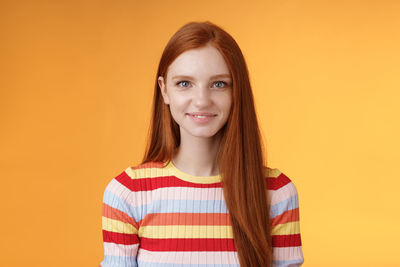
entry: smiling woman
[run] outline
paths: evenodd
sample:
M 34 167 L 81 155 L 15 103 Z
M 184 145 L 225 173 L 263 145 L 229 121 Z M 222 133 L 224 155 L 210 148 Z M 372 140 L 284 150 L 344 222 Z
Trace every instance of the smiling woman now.
M 199 142 L 195 140 L 191 141 L 192 137 L 202 137 L 210 140 L 225 124 L 230 114 L 232 102 L 232 88 L 224 85 L 229 83 L 230 77 L 229 69 L 223 57 L 220 53 L 214 46 L 208 44 L 203 47 L 189 50 L 182 53 L 172 62 L 168 69 L 168 75 L 163 76 L 159 76 L 158 80 L 165 104 L 169 105 L 170 111 L 174 120 L 180 127 L 180 133 L 181 139 L 187 140 L 195 145 Z M 225 82 L 218 79 L 223 79 L 228 80 Z M 222 86 L 214 86 L 217 84 L 222 84 Z M 214 73 L 223 73 L 217 75 Z
M 150 133 L 143 161 L 139 164 L 128 168 L 112 179 L 105 189 L 103 199 L 103 225 L 104 259 L 99 266 L 144 266 L 153 267 L 176 266 L 242 266 L 247 267 L 270 266 L 300 266 L 304 261 L 300 237 L 298 194 L 295 186 L 289 178 L 278 169 L 267 167 L 264 163 L 263 147 L 245 60 L 239 47 L 232 37 L 224 30 L 211 22 L 190 22 L 179 29 L 170 39 L 163 52 L 156 76 Z

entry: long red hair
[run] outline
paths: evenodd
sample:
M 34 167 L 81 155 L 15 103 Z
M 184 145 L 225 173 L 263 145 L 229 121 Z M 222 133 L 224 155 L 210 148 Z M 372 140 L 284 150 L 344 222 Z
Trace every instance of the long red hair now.
M 173 157 L 176 149 L 180 144 L 180 135 L 179 126 L 172 117 L 168 105 L 164 103 L 157 80 L 159 76 L 166 77 L 169 65 L 183 52 L 210 44 L 217 48 L 224 58 L 232 76 L 232 94 L 233 98 L 231 114 L 227 122 L 221 130 L 221 141 L 217 157 L 226 205 L 230 215 L 235 243 L 241 266 L 247 267 L 262 266 L 270 266 L 272 261 L 271 229 L 269 216 L 270 210 L 267 200 L 267 196 L 264 161 L 264 149 L 259 129 L 247 67 L 243 54 L 234 39 L 223 29 L 208 21 L 203 22 L 191 22 L 184 25 L 171 37 L 162 54 L 157 72 L 154 90 L 152 121 L 149 130 L 149 137 L 142 163 L 157 161 L 169 162 Z

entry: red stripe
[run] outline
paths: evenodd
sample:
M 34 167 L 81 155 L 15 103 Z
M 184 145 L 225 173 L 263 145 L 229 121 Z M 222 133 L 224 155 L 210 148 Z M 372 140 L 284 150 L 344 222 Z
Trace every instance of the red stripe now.
M 272 246 L 275 247 L 292 247 L 301 246 L 301 239 L 300 234 L 294 234 L 292 235 L 273 235 L 272 238 Z
M 227 213 L 148 213 L 144 218 L 137 223 L 140 225 L 147 225 L 145 226 L 154 225 L 165 225 L 167 221 L 167 225 L 226 225 L 231 226 L 230 215 Z
M 116 220 L 133 225 L 137 230 L 139 226 L 134 220 L 134 219 L 127 214 L 117 209 L 110 206 L 105 203 L 103 203 L 102 215 L 107 218 L 113 219 Z
M 200 184 L 188 182 L 180 179 L 174 176 L 168 176 L 149 178 L 138 178 L 132 179 L 127 173 L 123 172 L 115 178 L 116 180 L 129 189 L 133 191 L 147 191 L 156 189 L 160 188 L 171 187 L 185 187 L 208 188 L 221 188 L 221 182 L 209 184 Z
M 285 212 L 271 219 L 272 226 L 279 225 L 277 224 L 282 224 L 290 222 L 295 222 L 299 221 L 299 208 L 295 208 L 295 209 L 285 211 Z
M 285 174 L 281 173 L 278 177 L 274 178 L 267 177 L 267 188 L 270 190 L 276 190 L 290 183 L 291 181 Z
M 157 239 L 141 237 L 140 240 L 141 244 L 140 245 L 141 248 L 151 251 L 236 251 L 236 247 L 233 239 L 229 238 L 225 239 L 209 238 L 181 238 L 161 239 Z
M 136 234 L 130 234 L 120 233 L 108 231 L 103 229 L 102 231 L 103 233 L 103 241 L 106 242 L 114 243 L 119 244 L 130 245 L 140 243 Z
M 136 178 L 132 179 L 125 171 L 114 178 L 119 182 L 126 187 L 133 191 L 147 191 L 167 187 L 182 187 L 205 188 L 221 188 L 222 184 L 220 182 L 208 184 L 202 184 L 194 183 L 182 180 L 174 176 L 165 176 L 150 178 Z M 291 181 L 285 174 L 281 173 L 278 177 L 266 177 L 267 187 L 270 190 L 276 190 L 282 187 L 291 182 Z
M 233 239 L 227 238 L 228 239 L 198 238 L 185 238 L 157 239 L 141 237 L 140 239 L 140 247 L 151 251 L 236 251 L 236 247 Z M 138 235 L 132 234 L 126 234 L 107 231 L 103 229 L 103 241 L 119 244 L 130 245 L 139 243 Z M 272 235 L 272 247 L 294 247 L 302 245 L 300 234 L 295 234 L 291 235 Z

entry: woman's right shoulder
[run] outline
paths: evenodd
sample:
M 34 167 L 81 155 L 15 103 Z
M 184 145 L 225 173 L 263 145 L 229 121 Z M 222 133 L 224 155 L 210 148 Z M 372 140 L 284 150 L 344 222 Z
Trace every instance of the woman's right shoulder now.
M 103 195 L 103 212 L 106 218 L 108 216 L 113 216 L 118 219 L 125 218 L 127 221 L 136 222 L 140 222 L 144 217 L 142 206 L 148 204 L 148 198 L 143 196 L 150 190 L 158 184 L 154 180 L 149 178 L 158 178 L 155 177 L 163 165 L 156 162 L 149 162 L 146 163 L 128 167 L 124 170 L 120 172 L 111 179 L 106 186 Z M 139 227 L 133 226 L 137 229 Z
M 132 166 L 129 166 L 122 171 L 121 171 L 109 181 L 106 187 L 106 190 L 117 187 L 121 190 L 128 189 L 131 191 L 140 191 L 144 190 L 144 186 L 149 183 L 145 182 L 150 178 L 154 178 L 158 176 L 162 176 L 164 164 L 163 162 L 158 162 L 154 161 L 152 162 L 147 162 Z

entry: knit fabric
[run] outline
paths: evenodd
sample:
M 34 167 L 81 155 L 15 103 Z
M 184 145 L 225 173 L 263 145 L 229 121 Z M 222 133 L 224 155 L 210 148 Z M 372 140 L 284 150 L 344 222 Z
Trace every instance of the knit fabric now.
M 229 267 L 240 267 L 237 251 L 235 246 L 230 218 L 224 199 L 220 175 L 203 177 L 195 176 L 182 172 L 171 162 L 167 165 L 162 162 L 152 162 L 128 168 L 111 180 L 104 190 L 102 212 L 102 226 L 104 253 L 104 257 L 99 267 L 129 267 L 133 266 L 146 267 Z M 300 266 L 304 261 L 301 242 L 299 219 L 299 206 L 297 189 L 291 180 L 278 169 L 264 168 L 268 186 L 268 200 L 271 205 L 270 214 L 270 220 L 272 227 L 273 267 Z

